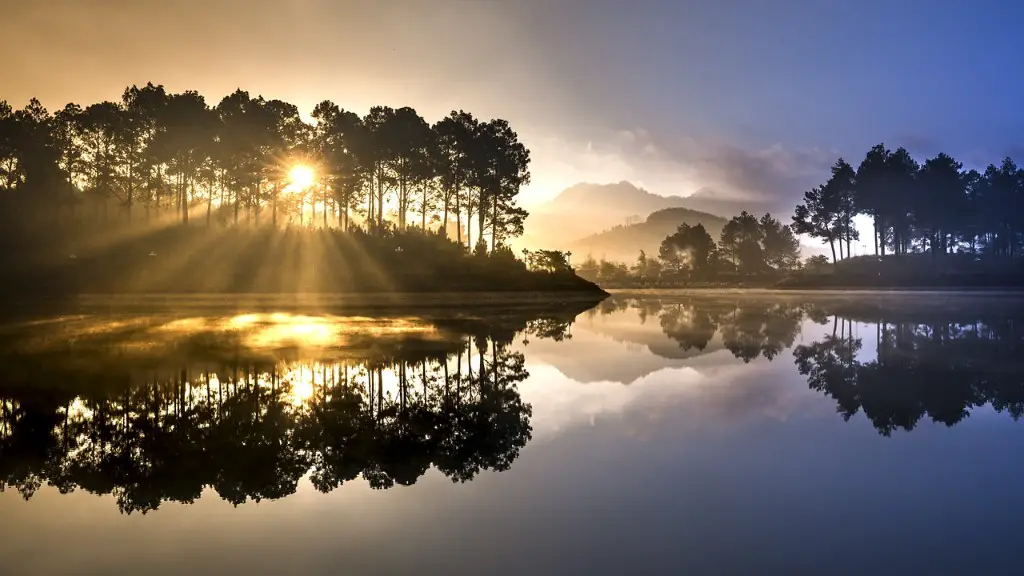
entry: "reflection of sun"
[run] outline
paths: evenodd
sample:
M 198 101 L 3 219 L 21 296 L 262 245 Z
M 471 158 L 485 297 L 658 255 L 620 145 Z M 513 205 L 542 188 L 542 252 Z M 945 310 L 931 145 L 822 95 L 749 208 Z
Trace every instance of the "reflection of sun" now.
M 323 386 L 324 382 L 317 370 L 319 364 L 299 364 L 287 369 L 281 380 L 288 383 L 288 397 L 291 404 L 295 406 L 301 406 L 305 404 L 314 396 L 317 386 Z
M 314 393 L 314 386 L 312 381 L 307 379 L 296 379 L 291 382 L 290 394 L 293 404 L 298 405 L 302 405 L 312 397 Z
M 284 190 L 291 192 L 301 192 L 313 186 L 315 182 L 315 172 L 311 166 L 299 164 L 291 168 L 288 174 L 288 184 Z

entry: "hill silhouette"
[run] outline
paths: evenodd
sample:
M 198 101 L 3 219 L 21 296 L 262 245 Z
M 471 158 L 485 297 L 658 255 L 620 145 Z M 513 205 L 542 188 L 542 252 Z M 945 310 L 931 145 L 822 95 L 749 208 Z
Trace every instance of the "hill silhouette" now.
M 649 192 L 626 181 L 607 184 L 581 183 L 566 189 L 550 201 L 532 208 L 531 213 L 525 224 L 525 234 L 520 240 L 527 246 L 564 249 L 577 240 L 601 232 L 615 226 L 624 225 L 629 220 L 641 221 L 653 212 L 669 208 L 685 206 L 686 199 L 678 196 L 662 196 Z
M 604 258 L 608 260 L 628 262 L 635 260 L 640 250 L 650 255 L 656 255 L 660 244 L 667 236 L 675 232 L 682 223 L 693 226 L 701 223 L 714 239 L 718 237 L 728 220 L 718 216 L 685 208 L 668 208 L 651 213 L 645 221 L 630 225 L 617 226 L 603 232 L 586 237 L 571 243 L 568 248 L 576 254 L 583 255 L 589 254 L 597 258 Z
M 691 213 L 665 213 L 661 217 L 667 219 L 682 218 L 659 238 L 658 243 L 667 233 L 674 232 L 679 223 L 704 223 L 706 228 L 719 230 L 724 226 L 700 219 L 693 213 L 705 213 L 699 218 L 729 218 L 745 210 L 764 210 L 760 202 L 747 200 L 729 199 L 708 188 L 701 188 L 689 196 L 655 194 L 627 181 L 606 184 L 580 183 L 566 189 L 550 201 L 532 208 L 525 225 L 525 233 L 517 243 L 527 247 L 537 247 L 578 250 L 577 243 L 582 239 L 601 234 L 613 228 L 645 224 L 645 220 L 654 213 L 670 209 L 684 209 Z M 629 258 L 635 257 L 639 247 L 628 246 Z

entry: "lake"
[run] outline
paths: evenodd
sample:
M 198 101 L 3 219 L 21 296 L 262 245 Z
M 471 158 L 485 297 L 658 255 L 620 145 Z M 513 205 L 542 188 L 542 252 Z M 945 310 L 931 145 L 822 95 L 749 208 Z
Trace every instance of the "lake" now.
M 619 292 L 599 303 L 553 297 L 504 303 L 496 296 L 456 305 L 410 299 L 371 306 L 345 301 L 266 298 L 87 299 L 5 315 L 0 334 L 0 574 L 1020 574 L 1019 536 L 1024 528 L 1024 426 L 1024 299 L 1011 295 L 881 293 Z

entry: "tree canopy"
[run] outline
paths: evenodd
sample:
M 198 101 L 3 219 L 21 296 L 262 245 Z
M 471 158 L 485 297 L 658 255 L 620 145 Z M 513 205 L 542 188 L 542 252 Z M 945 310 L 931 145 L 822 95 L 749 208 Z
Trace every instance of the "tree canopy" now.
M 527 213 L 516 203 L 521 186 L 530 182 L 530 154 L 508 122 L 501 119 L 481 120 L 461 109 L 431 124 L 410 107 L 373 106 L 363 117 L 326 100 L 315 105 L 308 122 L 295 105 L 238 90 L 211 104 L 197 91 L 173 93 L 153 83 L 125 88 L 122 99 L 85 105 L 70 104 L 52 115 L 35 99 L 19 111 L 0 101 L 0 201 L 11 220 L 50 218 L 58 221 L 131 222 L 142 209 L 145 218 L 171 215 L 186 224 L 202 210 L 206 223 L 238 224 L 243 217 L 256 225 L 267 210 L 269 222 L 344 229 L 356 223 L 373 234 L 388 226 L 402 230 L 413 227 L 452 236 L 469 248 L 486 241 L 492 250 L 521 233 Z M 304 182 L 293 178 L 300 166 Z
M 831 246 L 833 261 L 852 256 L 852 242 L 859 240 L 857 229 L 850 224 L 856 215 L 866 215 L 873 219 L 873 242 L 876 255 L 928 252 L 937 255 L 961 252 L 994 256 L 1019 256 L 1024 246 L 1024 172 L 1008 157 L 998 165 L 991 164 L 982 172 L 964 169 L 963 164 L 943 152 L 919 164 L 904 147 L 891 151 L 883 143 L 870 148 L 856 170 L 841 158 L 837 161 L 827 182 L 805 193 L 793 216 L 794 232 L 821 239 Z

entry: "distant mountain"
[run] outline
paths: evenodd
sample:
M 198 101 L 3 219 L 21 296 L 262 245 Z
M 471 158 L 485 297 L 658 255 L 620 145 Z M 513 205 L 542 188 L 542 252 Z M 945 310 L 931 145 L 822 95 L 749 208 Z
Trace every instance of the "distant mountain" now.
M 626 226 L 617 226 L 603 232 L 569 243 L 569 249 L 578 257 L 573 259 L 580 262 L 588 254 L 597 259 L 604 259 L 623 262 L 633 262 L 641 249 L 648 255 L 657 255 L 659 246 L 665 237 L 675 232 L 681 224 L 695 225 L 702 224 L 715 241 L 720 237 L 721 231 L 727 222 L 725 218 L 685 208 L 669 208 L 654 212 L 643 222 Z
M 667 208 L 687 206 L 687 199 L 677 196 L 662 196 L 654 194 L 623 181 L 611 184 L 595 184 L 583 183 L 572 186 L 547 203 L 531 208 L 525 227 L 525 233 L 520 242 L 524 246 L 535 248 L 567 249 L 572 242 L 628 222 L 642 222 L 650 213 Z
M 663 196 L 649 192 L 627 181 L 607 184 L 581 183 L 568 188 L 548 202 L 531 208 L 523 236 L 514 243 L 514 248 L 539 248 L 569 250 L 583 257 L 589 252 L 595 257 L 630 262 L 634 260 L 641 249 L 656 254 L 660 241 L 683 223 L 694 225 L 702 223 L 716 241 L 726 221 L 745 210 L 758 216 L 768 211 L 785 222 L 789 220 L 781 204 L 762 200 L 733 198 L 709 188 L 701 188 L 689 196 Z M 820 249 L 812 246 L 810 253 L 818 253 Z

